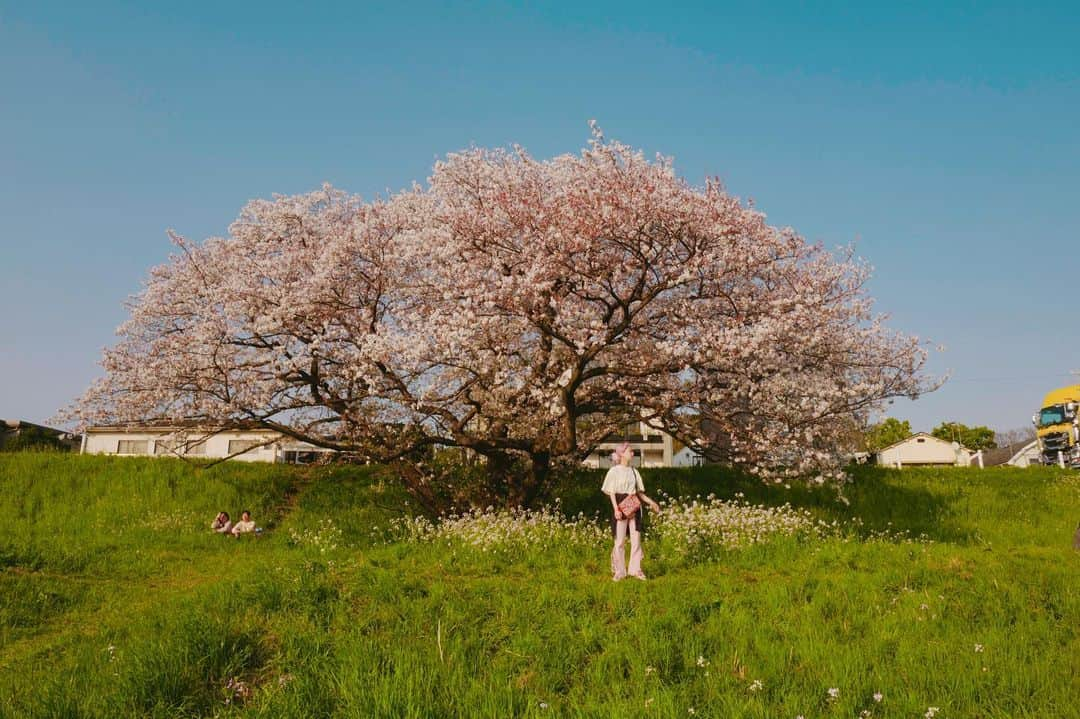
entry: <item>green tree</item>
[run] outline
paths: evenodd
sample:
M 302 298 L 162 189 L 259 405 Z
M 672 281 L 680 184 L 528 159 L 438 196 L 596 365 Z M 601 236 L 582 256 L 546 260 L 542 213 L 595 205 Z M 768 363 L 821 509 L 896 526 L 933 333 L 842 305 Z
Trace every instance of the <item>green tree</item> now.
M 865 433 L 866 449 L 871 452 L 877 451 L 910 437 L 913 433 L 910 426 L 910 422 L 906 420 L 902 421 L 894 418 L 887 418 L 880 423 L 870 426 Z
M 997 448 L 994 431 L 985 426 L 969 427 L 959 422 L 943 422 L 932 430 L 931 435 L 944 440 L 958 442 L 963 446 L 972 450 Z

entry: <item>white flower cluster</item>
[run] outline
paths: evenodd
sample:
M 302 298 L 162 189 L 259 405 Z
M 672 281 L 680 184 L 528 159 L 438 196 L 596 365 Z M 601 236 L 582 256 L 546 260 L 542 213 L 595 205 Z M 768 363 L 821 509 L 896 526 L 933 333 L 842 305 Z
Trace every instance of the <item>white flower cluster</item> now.
M 392 522 L 391 533 L 395 539 L 409 543 L 432 542 L 454 543 L 489 551 L 523 548 L 565 547 L 569 545 L 595 546 L 606 539 L 608 533 L 593 520 L 582 513 L 568 518 L 559 513 L 556 508 L 546 507 L 537 510 L 519 509 L 496 509 L 490 506 L 485 509 L 477 509 L 442 517 L 434 522 L 422 517 L 398 519 Z
M 741 499 L 721 500 L 711 494 L 704 498 L 698 496 L 688 500 L 662 499 L 660 512 L 653 515 L 652 529 L 665 544 L 686 551 L 699 551 L 714 548 L 736 549 L 763 542 L 775 537 L 821 533 L 827 525 L 813 517 L 807 510 L 798 510 L 787 504 L 777 507 L 749 504 Z
M 847 519 L 847 524 L 853 529 L 858 530 L 858 534 L 845 536 L 843 541 L 858 541 L 864 543 L 874 541 L 901 544 L 921 544 L 925 545 L 934 543 L 925 532 L 915 535 L 909 530 L 894 527 L 891 521 L 887 523 L 884 529 L 865 530 L 866 524 L 860 517 L 854 516 Z
M 410 543 L 444 542 L 473 547 L 485 551 L 534 547 L 596 546 L 609 540 L 607 525 L 581 513 L 568 518 L 560 512 L 558 506 L 538 509 L 497 509 L 490 507 L 444 516 L 434 521 L 421 517 L 392 520 L 387 540 Z M 763 542 L 775 537 L 802 534 L 818 536 L 834 528 L 803 510 L 798 510 L 787 504 L 777 507 L 748 504 L 739 496 L 734 500 L 722 500 L 710 495 L 686 500 L 661 499 L 661 512 L 650 515 L 650 532 L 666 545 L 678 552 L 699 553 L 715 549 L 736 549 Z
M 290 544 L 294 546 L 309 547 L 316 550 L 321 554 L 337 549 L 342 539 L 342 531 L 329 519 L 322 519 L 316 527 L 299 530 L 289 529 Z

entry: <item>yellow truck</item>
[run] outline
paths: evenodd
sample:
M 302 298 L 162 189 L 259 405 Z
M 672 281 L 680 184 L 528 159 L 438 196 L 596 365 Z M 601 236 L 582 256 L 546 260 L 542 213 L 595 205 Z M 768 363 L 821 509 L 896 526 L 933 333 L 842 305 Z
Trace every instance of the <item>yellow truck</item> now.
M 1043 464 L 1057 464 L 1073 467 L 1080 467 L 1080 423 L 1077 416 L 1077 410 L 1080 405 L 1080 385 L 1072 385 L 1053 390 L 1045 396 L 1040 410 L 1033 417 Z

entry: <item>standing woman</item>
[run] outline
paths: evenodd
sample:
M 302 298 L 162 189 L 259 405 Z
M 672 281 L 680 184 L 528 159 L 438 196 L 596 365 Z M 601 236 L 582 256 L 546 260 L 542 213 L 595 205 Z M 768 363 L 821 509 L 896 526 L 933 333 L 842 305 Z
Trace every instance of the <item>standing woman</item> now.
M 614 544 L 611 556 L 611 564 L 614 581 L 619 581 L 629 575 L 642 580 L 647 579 L 640 568 L 643 555 L 641 547 L 641 536 L 643 528 L 643 506 L 627 516 L 620 510 L 619 505 L 627 496 L 636 494 L 639 500 L 658 512 L 660 508 L 656 502 L 644 494 L 644 486 L 640 473 L 630 465 L 635 451 L 625 442 L 612 453 L 613 466 L 608 470 L 601 490 L 609 496 L 613 509 L 612 528 Z M 629 569 L 626 565 L 624 547 L 627 534 L 629 534 L 631 547 Z

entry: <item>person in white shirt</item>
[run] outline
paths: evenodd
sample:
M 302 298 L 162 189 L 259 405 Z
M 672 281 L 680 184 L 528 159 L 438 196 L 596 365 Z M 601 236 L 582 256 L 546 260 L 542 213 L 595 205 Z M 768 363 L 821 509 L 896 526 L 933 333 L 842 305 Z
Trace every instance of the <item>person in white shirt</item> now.
M 232 523 L 227 512 L 222 511 L 218 513 L 215 519 L 211 525 L 211 530 L 217 533 L 228 534 L 232 528 Z
M 641 568 L 643 557 L 641 542 L 643 526 L 643 509 L 639 509 L 626 517 L 618 506 L 627 496 L 635 494 L 641 502 L 658 512 L 660 508 L 656 502 L 644 494 L 644 485 L 640 473 L 630 465 L 635 451 L 625 442 L 612 453 L 613 466 L 609 469 L 603 482 L 602 491 L 609 496 L 613 509 L 612 530 L 614 538 L 614 546 L 611 555 L 611 564 L 614 581 L 619 581 L 628 575 L 642 580 L 647 579 Z M 625 540 L 629 533 L 631 547 L 629 568 L 625 560 Z
M 249 511 L 245 510 L 242 513 L 241 519 L 233 526 L 232 531 L 233 536 L 237 537 L 241 534 L 254 532 L 256 528 L 253 520 L 251 520 L 251 515 Z

